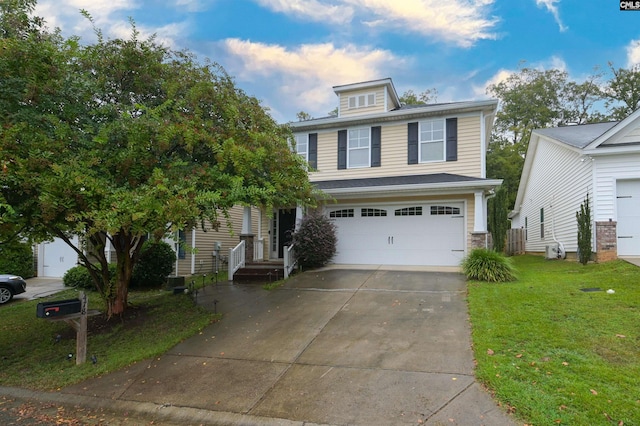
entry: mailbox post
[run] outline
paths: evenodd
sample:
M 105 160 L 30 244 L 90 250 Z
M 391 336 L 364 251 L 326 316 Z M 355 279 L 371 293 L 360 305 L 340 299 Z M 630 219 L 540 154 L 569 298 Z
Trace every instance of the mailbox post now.
M 85 292 L 80 291 L 78 299 L 63 300 L 59 301 L 39 303 L 37 307 L 37 316 L 43 318 L 54 321 L 61 320 L 73 327 L 76 332 L 76 364 L 79 365 L 86 362 L 87 344 L 87 317 L 90 315 L 97 315 L 100 311 L 88 311 L 88 298 Z

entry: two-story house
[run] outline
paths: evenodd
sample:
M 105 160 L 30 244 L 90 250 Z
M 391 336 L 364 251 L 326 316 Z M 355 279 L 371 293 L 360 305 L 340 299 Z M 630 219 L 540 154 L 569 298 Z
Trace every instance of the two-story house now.
M 494 100 L 421 105 L 402 105 L 390 78 L 333 87 L 339 103 L 337 116 L 291 123 L 298 151 L 314 169 L 309 180 L 335 200 L 322 205 L 323 212 L 337 224 L 337 251 L 334 264 L 357 264 L 457 266 L 471 248 L 484 247 L 487 240 L 487 200 L 502 181 L 486 178 L 485 167 L 487 146 L 497 105 Z M 293 213 L 280 210 L 275 216 L 271 226 L 272 244 L 277 247 L 277 228 L 291 226 Z

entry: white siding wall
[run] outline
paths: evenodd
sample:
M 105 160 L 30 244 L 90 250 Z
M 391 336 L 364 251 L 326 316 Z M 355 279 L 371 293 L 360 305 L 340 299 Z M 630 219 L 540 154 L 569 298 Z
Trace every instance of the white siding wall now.
M 563 244 L 566 250 L 572 252 L 577 251 L 577 232 L 576 213 L 587 194 L 592 198 L 591 160 L 574 151 L 553 143 L 540 139 L 536 152 L 529 152 L 528 155 L 535 155 L 536 160 L 530 172 L 520 211 L 518 223 L 523 226 L 527 217 L 527 232 L 526 251 L 543 252 L 546 246 L 554 242 L 554 237 Z M 540 222 L 540 208 L 544 208 L 544 220 L 545 236 L 541 239 Z
M 630 154 L 621 155 L 596 157 L 594 160 L 594 189 L 595 187 L 594 202 L 596 207 L 593 209 L 596 221 L 617 220 L 616 201 L 616 180 L 635 179 L 640 178 L 640 154 L 629 153 Z

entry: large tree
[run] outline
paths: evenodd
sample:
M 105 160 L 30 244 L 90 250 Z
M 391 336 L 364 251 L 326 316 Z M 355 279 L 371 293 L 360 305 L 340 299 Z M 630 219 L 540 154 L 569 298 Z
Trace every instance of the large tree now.
M 98 42 L 87 46 L 46 33 L 38 24 L 26 37 L 3 36 L 2 45 L 12 47 L 0 53 L 0 105 L 9 114 L 3 114 L 0 141 L 2 203 L 10 206 L 12 220 L 24 232 L 44 238 L 60 237 L 75 249 L 108 303 L 109 315 L 122 313 L 127 306 L 128 284 L 143 243 L 150 235 L 158 239 L 173 230 L 201 226 L 214 228 L 232 205 L 278 206 L 313 203 L 312 188 L 308 180 L 306 163 L 289 149 L 290 130 L 277 124 L 256 99 L 241 92 L 221 67 L 213 63 L 200 64 L 190 53 L 170 50 L 157 44 L 153 38 L 141 40 L 133 24 L 129 39 L 106 39 L 97 30 Z M 111 283 L 104 247 L 109 239 L 117 258 L 117 278 Z M 33 1 L 18 1 L 24 10 L 32 11 Z M 81 235 L 81 246 L 73 246 L 71 235 Z M 7 10 L 3 8 L 2 25 L 7 24 Z M 9 91 L 5 83 L 14 83 Z
M 610 63 L 608 64 L 612 74 L 606 85 L 604 90 L 606 106 L 609 108 L 610 115 L 613 120 L 622 120 L 639 108 L 640 108 L 640 64 L 634 65 L 627 69 L 621 68 L 616 68 Z

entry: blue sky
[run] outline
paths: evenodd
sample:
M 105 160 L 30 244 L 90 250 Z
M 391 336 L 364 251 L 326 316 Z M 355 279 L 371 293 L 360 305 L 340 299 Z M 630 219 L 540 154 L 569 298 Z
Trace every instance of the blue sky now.
M 325 116 L 338 105 L 332 86 L 391 77 L 400 96 L 408 89 L 418 93 L 431 88 L 437 89 L 439 102 L 485 99 L 487 85 L 500 81 L 523 66 L 544 69 L 558 68 L 567 71 L 572 79 L 579 81 L 594 72 L 596 67 L 606 71 L 611 61 L 616 68 L 640 64 L 640 11 L 620 11 L 620 2 L 613 0 L 187 0 L 40 0 L 35 13 L 45 18 L 50 27 L 60 27 L 65 35 L 79 35 L 86 43 L 94 40 L 91 26 L 79 13 L 80 8 L 87 10 L 107 37 L 127 37 L 130 30 L 128 19 L 133 18 L 142 35 L 155 34 L 161 42 L 175 49 L 188 49 L 203 60 L 207 58 L 222 65 L 235 80 L 238 87 L 261 100 L 278 122 L 294 121 L 298 111 L 305 111 L 315 117 Z

